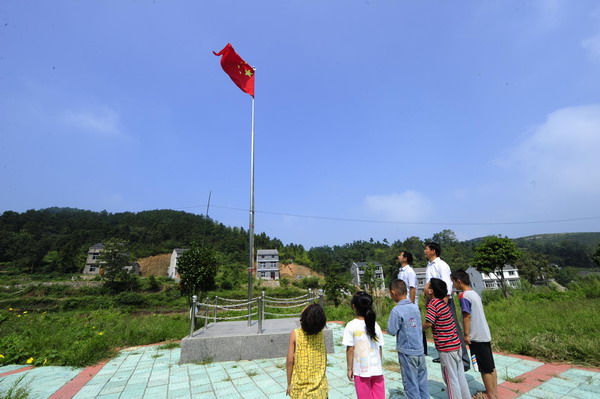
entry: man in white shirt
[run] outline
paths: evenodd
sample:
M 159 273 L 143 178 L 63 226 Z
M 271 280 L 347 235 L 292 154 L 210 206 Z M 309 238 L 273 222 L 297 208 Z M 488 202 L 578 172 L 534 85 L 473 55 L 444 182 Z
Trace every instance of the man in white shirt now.
M 417 288 L 417 283 L 416 274 L 413 269 L 410 265 L 413 260 L 413 255 L 409 252 L 403 251 L 398 255 L 397 260 L 400 265 L 400 268 L 397 277 L 399 280 L 403 280 L 405 282 L 408 292 L 407 299 L 409 299 L 413 304 L 418 305 Z
M 451 272 L 450 268 L 446 262 L 440 259 L 441 249 L 439 244 L 432 242 L 427 242 L 425 245 L 424 254 L 428 261 L 426 272 L 425 288 L 429 287 L 429 281 L 433 278 L 441 279 L 446 283 L 448 291 L 445 300 L 449 306 L 456 325 L 458 334 L 461 341 L 462 359 L 465 372 L 470 369 L 471 362 L 466 348 L 463 335 L 457 318 L 456 311 L 452 295 L 453 284 L 450 276 Z M 439 359 L 434 359 L 434 362 L 439 362 Z

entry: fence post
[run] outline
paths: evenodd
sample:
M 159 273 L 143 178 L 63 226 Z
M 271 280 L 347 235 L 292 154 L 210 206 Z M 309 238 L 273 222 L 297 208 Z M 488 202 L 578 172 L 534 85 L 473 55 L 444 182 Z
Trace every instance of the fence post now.
M 204 317 L 205 321 L 205 325 L 204 327 L 206 330 L 208 325 L 209 301 L 209 297 L 207 297 L 205 303 L 205 313 Z
M 191 314 L 190 332 L 189 337 L 192 337 L 193 333 L 195 329 L 196 309 L 197 303 L 197 296 L 193 294 L 192 301 L 192 306 L 190 314 Z
M 319 302 L 320 306 L 324 309 L 324 294 L 323 289 L 319 289 Z
M 213 323 L 216 324 L 217 318 L 217 312 L 218 296 L 215 296 L 214 305 L 215 305 L 213 315 Z
M 265 318 L 264 314 L 265 310 L 265 300 L 266 302 L 265 296 L 265 292 L 263 289 L 262 294 L 262 302 L 261 307 L 259 310 L 261 313 L 261 318 L 264 322 Z
M 262 324 L 263 314 L 261 309 L 263 309 L 264 305 L 264 296 L 260 296 L 262 297 L 258 297 L 258 301 L 257 303 L 258 307 L 257 311 L 258 315 L 257 314 L 258 323 L 257 321 L 258 327 L 258 333 L 261 334 L 262 332 Z M 264 290 L 263 293 L 264 295 Z
M 309 301 L 313 299 L 313 297 L 312 288 L 308 288 L 308 297 Z

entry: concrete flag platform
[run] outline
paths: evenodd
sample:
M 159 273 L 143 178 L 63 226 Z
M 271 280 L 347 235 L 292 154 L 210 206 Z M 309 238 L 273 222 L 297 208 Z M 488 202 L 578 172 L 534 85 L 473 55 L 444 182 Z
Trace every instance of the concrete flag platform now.
M 195 331 L 191 337 L 183 338 L 181 344 L 181 354 L 180 363 L 194 363 L 210 361 L 231 361 L 265 359 L 283 357 L 287 355 L 290 334 L 293 329 L 300 328 L 299 319 L 283 318 L 285 319 L 267 319 L 262 322 L 262 332 L 258 333 L 258 326 L 256 320 L 249 326 L 247 321 L 233 321 L 214 323 L 209 324 L 206 329 L 202 328 Z M 327 353 L 334 353 L 333 331 L 327 327 L 324 331 Z

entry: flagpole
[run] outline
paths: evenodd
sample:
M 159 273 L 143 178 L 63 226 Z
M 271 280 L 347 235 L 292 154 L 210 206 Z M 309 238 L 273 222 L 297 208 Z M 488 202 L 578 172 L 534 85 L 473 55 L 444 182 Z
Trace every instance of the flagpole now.
M 250 192 L 250 200 L 249 223 L 249 255 L 248 278 L 248 326 L 251 326 L 252 294 L 252 272 L 254 264 L 254 153 L 255 131 L 255 100 L 253 95 L 252 100 L 252 110 L 251 143 L 251 161 Z M 253 66 L 254 74 L 256 69 Z

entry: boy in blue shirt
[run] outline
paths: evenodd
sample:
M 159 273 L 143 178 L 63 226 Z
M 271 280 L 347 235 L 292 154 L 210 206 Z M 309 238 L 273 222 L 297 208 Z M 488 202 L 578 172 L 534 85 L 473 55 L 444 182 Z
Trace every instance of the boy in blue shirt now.
M 409 399 L 429 399 L 427 380 L 427 371 L 423 346 L 421 316 L 417 306 L 407 299 L 407 288 L 405 282 L 401 280 L 396 279 L 392 281 L 390 288 L 390 297 L 396 302 L 396 306 L 392 309 L 388 321 L 388 333 L 396 337 L 397 348 L 405 395 Z

